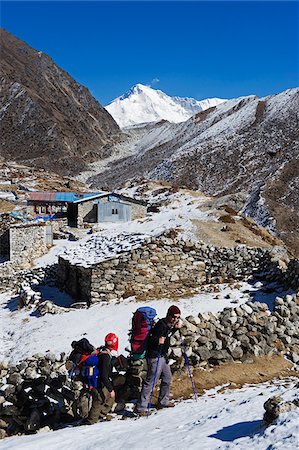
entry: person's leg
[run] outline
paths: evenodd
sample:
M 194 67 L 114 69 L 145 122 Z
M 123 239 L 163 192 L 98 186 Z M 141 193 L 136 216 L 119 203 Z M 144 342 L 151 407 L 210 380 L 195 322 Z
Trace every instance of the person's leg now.
M 103 403 L 101 392 L 97 389 L 92 389 L 91 392 L 92 401 L 92 405 L 87 418 L 87 422 L 91 424 L 98 422 L 100 414 L 102 401 Z
M 169 399 L 170 387 L 172 379 L 172 377 L 171 370 L 169 365 L 166 361 L 165 358 L 161 358 L 161 383 L 159 395 L 158 402 L 161 406 L 167 406 L 169 403 Z
M 103 389 L 97 389 L 99 390 L 93 389 L 92 392 L 92 406 L 89 413 L 87 420 L 88 424 L 93 424 L 106 417 L 106 416 L 111 410 L 114 403 L 114 399 L 112 399 L 108 390 L 105 386 Z
M 161 371 L 161 357 L 159 361 L 158 369 L 157 369 L 157 365 L 158 358 L 152 358 L 148 360 L 148 367 L 147 374 L 140 396 L 140 398 L 136 406 L 138 411 L 146 411 L 147 409 L 150 396 L 156 371 L 156 368 L 157 370 L 156 381 L 156 383 L 157 383 L 160 377 Z
M 101 389 L 102 398 L 102 402 L 99 408 L 99 419 L 103 419 L 111 412 L 115 399 L 113 398 L 111 398 L 110 393 L 106 387 L 103 387 L 102 391 Z

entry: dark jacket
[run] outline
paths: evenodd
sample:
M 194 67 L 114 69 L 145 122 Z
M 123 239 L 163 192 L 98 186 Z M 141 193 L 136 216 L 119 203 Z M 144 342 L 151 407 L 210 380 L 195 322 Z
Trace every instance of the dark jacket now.
M 101 349 L 98 355 L 99 378 L 99 387 L 106 387 L 110 393 L 112 390 L 113 392 L 114 388 L 111 379 L 112 375 L 113 363 L 112 358 L 109 354 L 102 350 Z
M 176 328 L 172 328 L 168 326 L 165 318 L 159 320 L 155 325 L 151 331 L 149 337 L 148 345 L 147 350 L 147 358 L 157 358 L 160 351 L 160 356 L 167 356 L 170 344 L 170 338 L 177 330 Z M 159 345 L 159 337 L 166 337 L 165 341 L 163 345 Z

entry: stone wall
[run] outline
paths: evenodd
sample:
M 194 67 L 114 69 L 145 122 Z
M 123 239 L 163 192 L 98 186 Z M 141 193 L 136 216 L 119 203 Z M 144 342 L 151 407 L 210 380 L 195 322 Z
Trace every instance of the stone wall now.
M 181 332 L 186 344 L 187 354 L 193 366 L 216 365 L 220 363 L 234 361 L 243 361 L 254 356 L 272 355 L 279 353 L 288 354 L 296 364 L 299 360 L 299 295 L 287 295 L 284 299 L 277 297 L 274 303 L 273 312 L 269 311 L 267 304 L 256 302 L 248 302 L 234 308 L 225 308 L 221 313 L 209 313 L 186 317 Z M 178 333 L 171 338 L 172 349 L 169 356 L 175 360 L 173 369 L 178 369 L 184 365 L 181 343 Z
M 287 296 L 283 298 L 277 298 L 271 313 L 266 304 L 249 302 L 234 308 L 226 308 L 220 313 L 209 313 L 185 317 L 181 332 L 190 365 L 196 367 L 207 367 L 235 361 L 252 362 L 254 357 L 277 354 L 287 354 L 297 364 L 299 360 L 299 296 Z M 49 352 L 44 355 L 38 354 L 12 366 L 5 363 L 0 364 L 0 401 L 2 405 L 0 409 L 0 438 L 12 434 L 32 432 L 47 425 L 47 430 L 58 427 L 62 422 L 76 419 L 83 411 L 78 409 L 85 391 L 81 381 L 68 379 L 65 352 L 58 357 Z M 141 386 L 145 367 L 143 361 L 132 361 L 129 376 L 116 375 L 114 382 L 119 401 L 125 395 L 124 399 L 135 398 Z M 181 370 L 185 364 L 180 337 L 177 331 L 171 338 L 171 346 L 169 355 L 172 371 Z
M 169 355 L 172 371 L 174 372 L 183 368 L 185 363 L 183 343 L 190 366 L 198 367 L 209 367 L 226 363 L 239 362 L 252 363 L 254 357 L 278 354 L 286 354 L 296 365 L 299 361 L 299 295 L 293 296 L 287 295 L 284 299 L 276 297 L 272 313 L 268 308 L 267 304 L 256 302 L 248 302 L 234 308 L 225 308 L 221 313 L 207 313 L 196 316 L 189 316 L 183 319 L 183 326 L 181 330 L 182 342 L 178 331 L 171 338 L 171 344 Z M 130 363 L 127 374 L 127 382 L 131 390 L 135 393 L 141 390 L 142 383 L 146 375 L 146 360 L 137 360 Z
M 96 223 L 97 221 L 97 202 L 95 201 L 93 202 L 87 202 L 79 203 L 78 206 L 78 220 L 77 225 L 78 227 L 82 227 L 84 223 L 84 222 L 91 223 Z
M 48 249 L 46 231 L 49 226 L 43 223 L 41 224 L 27 225 L 12 227 L 10 229 L 10 261 L 15 264 L 24 265 L 29 265 L 32 260 L 47 253 Z
M 293 288 L 296 292 L 299 288 L 299 259 L 291 259 L 287 265 L 278 261 L 273 261 L 269 264 L 263 264 L 262 270 L 264 271 L 261 274 L 265 280 L 276 281 L 281 284 L 288 288 Z
M 71 295 L 74 299 L 83 301 L 90 302 L 90 291 L 91 273 L 91 269 L 80 266 L 72 265 L 66 260 L 60 257 L 59 258 L 59 262 L 57 274 L 57 283 L 60 288 L 64 290 Z
M 147 211 L 147 207 L 145 206 L 133 203 L 130 203 L 132 208 L 132 212 L 131 219 L 133 220 L 140 219 L 144 217 L 145 217 Z
M 3 230 L 3 228 L 0 232 L 0 260 L 1 258 L 5 259 L 9 259 L 10 250 L 9 239 L 9 229 Z
M 18 270 L 15 264 L 9 262 L 0 265 L 0 293 L 10 291 L 17 293 L 23 283 L 24 283 L 30 286 L 33 285 L 35 286 L 39 284 L 44 285 L 50 283 L 53 287 L 56 283 L 57 273 L 57 264 L 41 268 L 37 268 L 29 270 Z
M 149 298 L 178 295 L 188 295 L 196 292 L 199 286 L 208 283 L 214 283 L 229 282 L 244 279 L 254 273 L 262 262 L 270 259 L 268 251 L 264 249 L 241 246 L 232 249 L 228 248 L 216 248 L 212 246 L 161 236 L 163 237 L 150 239 L 146 243 L 138 248 L 120 254 L 116 257 L 102 262 L 87 269 L 74 265 L 60 257 L 59 262 L 59 286 L 79 300 L 83 300 L 93 303 L 135 295 L 140 298 Z M 83 269 L 84 277 L 80 274 Z

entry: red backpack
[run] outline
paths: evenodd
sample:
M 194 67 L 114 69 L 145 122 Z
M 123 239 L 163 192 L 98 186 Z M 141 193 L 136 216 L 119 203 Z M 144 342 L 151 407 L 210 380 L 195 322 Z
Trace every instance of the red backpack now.
M 136 360 L 137 359 L 144 359 L 146 355 L 147 345 L 149 334 L 154 322 L 154 318 L 155 318 L 157 314 L 155 309 L 150 307 L 139 307 L 133 315 L 132 322 L 132 327 L 130 343 L 131 343 L 131 358 Z

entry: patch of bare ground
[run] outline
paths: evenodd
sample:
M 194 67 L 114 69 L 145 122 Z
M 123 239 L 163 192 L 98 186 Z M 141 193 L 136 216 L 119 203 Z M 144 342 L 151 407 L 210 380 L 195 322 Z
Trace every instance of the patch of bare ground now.
M 8 201 L 4 200 L 0 200 L 0 213 L 7 212 L 11 212 L 15 207 L 15 205 Z
M 258 225 L 251 219 L 238 215 L 237 211 L 226 205 L 216 208 L 207 207 L 207 211 L 213 216 L 217 218 L 217 221 L 203 221 L 196 219 L 191 221 L 198 231 L 196 233 L 199 239 L 206 241 L 213 245 L 227 247 L 234 247 L 238 244 L 245 244 L 252 247 L 269 247 L 275 245 L 283 245 L 282 241 L 274 236 L 264 228 Z
M 258 384 L 266 381 L 270 381 L 277 378 L 282 379 L 290 377 L 290 376 L 299 378 L 299 373 L 291 370 L 293 364 L 280 355 L 269 357 L 264 357 L 254 358 L 253 363 L 249 364 L 241 363 L 231 363 L 225 364 L 208 369 L 193 368 L 193 378 L 197 394 L 202 395 L 204 391 L 230 383 L 224 389 L 236 389 L 240 388 L 246 384 Z M 192 394 L 192 390 L 190 381 L 186 367 L 180 371 L 174 374 L 172 383 L 171 394 L 173 399 L 188 399 Z
M 232 248 L 239 244 L 245 244 L 251 247 L 271 247 L 270 243 L 264 240 L 262 236 L 258 236 L 243 224 L 242 221 L 237 219 L 234 223 L 226 221 L 227 222 L 217 221 L 203 221 L 196 219 L 191 221 L 196 228 L 196 233 L 197 237 L 205 242 L 216 246 Z

